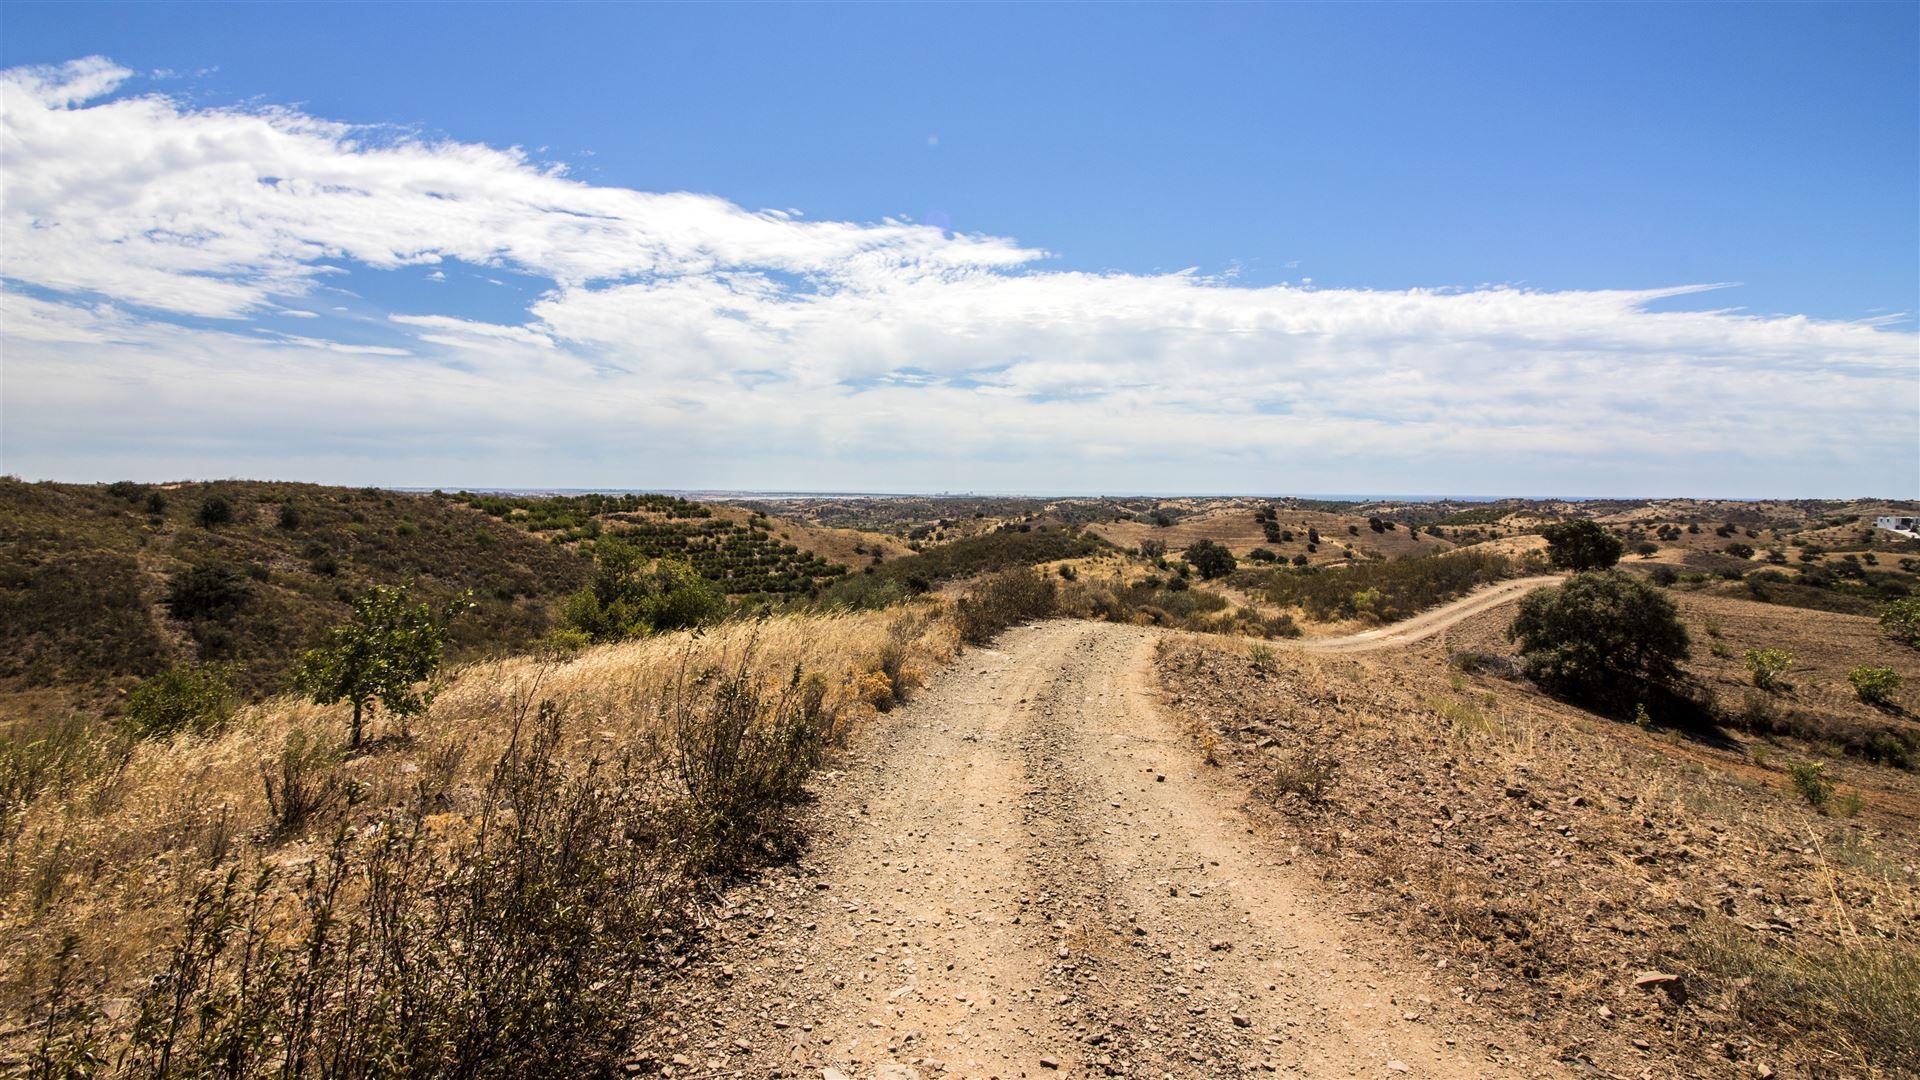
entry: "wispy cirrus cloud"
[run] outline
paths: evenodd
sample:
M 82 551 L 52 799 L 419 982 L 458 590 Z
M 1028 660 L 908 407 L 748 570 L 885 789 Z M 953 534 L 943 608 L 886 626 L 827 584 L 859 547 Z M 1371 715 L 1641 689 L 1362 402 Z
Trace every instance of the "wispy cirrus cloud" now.
M 1230 276 L 1052 270 L 1048 254 L 1011 240 L 900 222 L 813 222 L 791 211 L 749 211 L 716 197 L 585 184 L 518 151 L 354 127 L 283 109 L 193 109 L 162 95 L 126 95 L 132 73 L 99 58 L 0 74 L 6 433 L 7 468 L 36 474 L 255 473 L 356 481 L 884 488 L 1695 491 L 1914 494 L 1920 338 L 1872 324 L 1654 308 L 1699 288 L 1544 291 L 1500 287 L 1388 291 L 1240 285 Z M 539 284 L 516 322 L 483 322 L 441 310 L 393 310 L 349 328 L 332 316 L 274 330 L 275 318 L 310 316 L 340 271 L 428 267 L 440 297 L 483 285 L 443 274 L 451 263 L 510 270 Z

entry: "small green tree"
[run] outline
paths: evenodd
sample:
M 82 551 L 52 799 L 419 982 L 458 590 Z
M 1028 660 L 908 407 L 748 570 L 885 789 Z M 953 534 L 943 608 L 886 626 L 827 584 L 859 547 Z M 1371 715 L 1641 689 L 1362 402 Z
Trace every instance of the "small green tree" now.
M 1904 682 L 1902 678 L 1893 668 L 1861 665 L 1849 670 L 1848 681 L 1861 702 L 1876 705 L 1889 705 Z
M 1549 560 L 1556 567 L 1577 572 L 1606 569 L 1618 562 L 1624 547 L 1623 541 L 1595 522 L 1587 519 L 1576 519 L 1546 527 L 1541 531 L 1549 546 Z
M 1888 604 L 1882 609 L 1880 620 L 1883 630 L 1894 640 L 1913 648 L 1920 648 L 1920 596 L 1896 600 Z
M 352 621 L 328 630 L 324 644 L 304 653 L 295 680 L 297 688 L 317 704 L 328 705 L 347 700 L 353 706 L 350 747 L 360 747 L 366 718 L 376 704 L 398 718 L 421 713 L 432 700 L 433 688 L 419 686 L 431 678 L 442 661 L 448 626 L 452 618 L 472 605 L 464 596 L 437 618 L 426 603 L 413 603 L 406 588 L 376 586 L 355 600 Z
M 1518 642 L 1530 676 L 1551 689 L 1576 696 L 1595 698 L 1632 696 L 1637 682 L 1668 682 L 1678 677 L 1678 663 L 1689 655 L 1690 640 L 1671 600 L 1659 590 L 1617 570 L 1578 573 L 1559 586 L 1537 589 L 1525 596 L 1507 637 Z
M 1209 539 L 1204 539 L 1186 548 L 1185 559 L 1206 581 L 1226 576 L 1236 568 L 1237 561 L 1228 548 Z

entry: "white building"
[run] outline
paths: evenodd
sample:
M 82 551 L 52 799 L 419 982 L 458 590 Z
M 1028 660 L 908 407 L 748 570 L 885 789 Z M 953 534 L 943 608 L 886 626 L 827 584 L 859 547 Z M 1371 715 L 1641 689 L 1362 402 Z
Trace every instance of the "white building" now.
M 1880 516 L 1875 521 L 1875 527 L 1904 535 L 1911 538 L 1920 538 L 1920 517 L 1908 515 L 1898 515 L 1896 516 Z

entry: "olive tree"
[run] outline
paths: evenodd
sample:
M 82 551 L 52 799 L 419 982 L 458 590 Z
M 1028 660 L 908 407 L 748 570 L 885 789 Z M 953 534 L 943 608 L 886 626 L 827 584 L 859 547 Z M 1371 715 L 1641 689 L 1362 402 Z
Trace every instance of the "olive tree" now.
M 295 678 L 297 688 L 317 704 L 328 705 L 346 701 L 352 705 L 350 746 L 358 748 L 362 742 L 365 720 L 376 706 L 401 719 L 421 713 L 433 699 L 433 687 L 420 685 L 432 678 L 442 660 L 450 619 L 472 605 L 464 596 L 437 617 L 426 603 L 414 603 L 405 587 L 375 586 L 353 602 L 353 619 L 328 631 L 323 644 L 304 653 Z

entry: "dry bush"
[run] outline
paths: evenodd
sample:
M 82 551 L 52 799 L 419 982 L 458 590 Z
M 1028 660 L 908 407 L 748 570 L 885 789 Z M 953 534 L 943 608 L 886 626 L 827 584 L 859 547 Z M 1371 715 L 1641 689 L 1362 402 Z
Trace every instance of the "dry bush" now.
M 986 578 L 968 590 L 954 605 L 953 617 L 961 638 L 969 644 L 984 645 L 1003 629 L 1016 624 L 1054 614 L 1058 607 L 1058 594 L 1053 582 L 1030 567 L 1019 567 L 999 572 Z
M 1273 764 L 1265 785 L 1265 793 L 1271 800 L 1293 795 L 1310 804 L 1324 803 L 1338 770 L 1337 761 L 1313 747 L 1306 747 L 1281 758 Z
M 680 948 L 681 920 L 703 874 L 739 866 L 779 844 L 790 804 L 817 753 L 874 710 L 859 698 L 859 679 L 877 670 L 901 693 L 959 646 L 936 602 L 887 613 L 787 616 L 580 650 L 565 661 L 525 656 L 455 670 L 409 740 L 353 756 L 303 733 L 339 731 L 339 711 L 285 698 L 238 710 L 224 730 L 208 738 L 114 739 L 111 725 L 40 725 L 37 739 L 0 741 L 5 831 L 0 842 L 0 1058 L 61 1071 L 151 1073 L 164 1055 L 167 1073 L 283 1071 L 299 1045 L 298 1073 L 577 1074 L 605 1066 L 633 1016 L 632 983 Z
M 1904 1076 L 1920 1071 L 1920 944 L 1908 933 L 1868 936 L 1849 926 L 1841 941 L 1784 939 L 1775 941 L 1745 930 L 1729 918 L 1709 917 L 1692 934 L 1690 960 L 1719 984 L 1741 1015 L 1760 1023 L 1829 1028 L 1846 1035 L 1856 1056 Z M 1911 926 L 1920 912 L 1908 910 L 1904 925 Z

